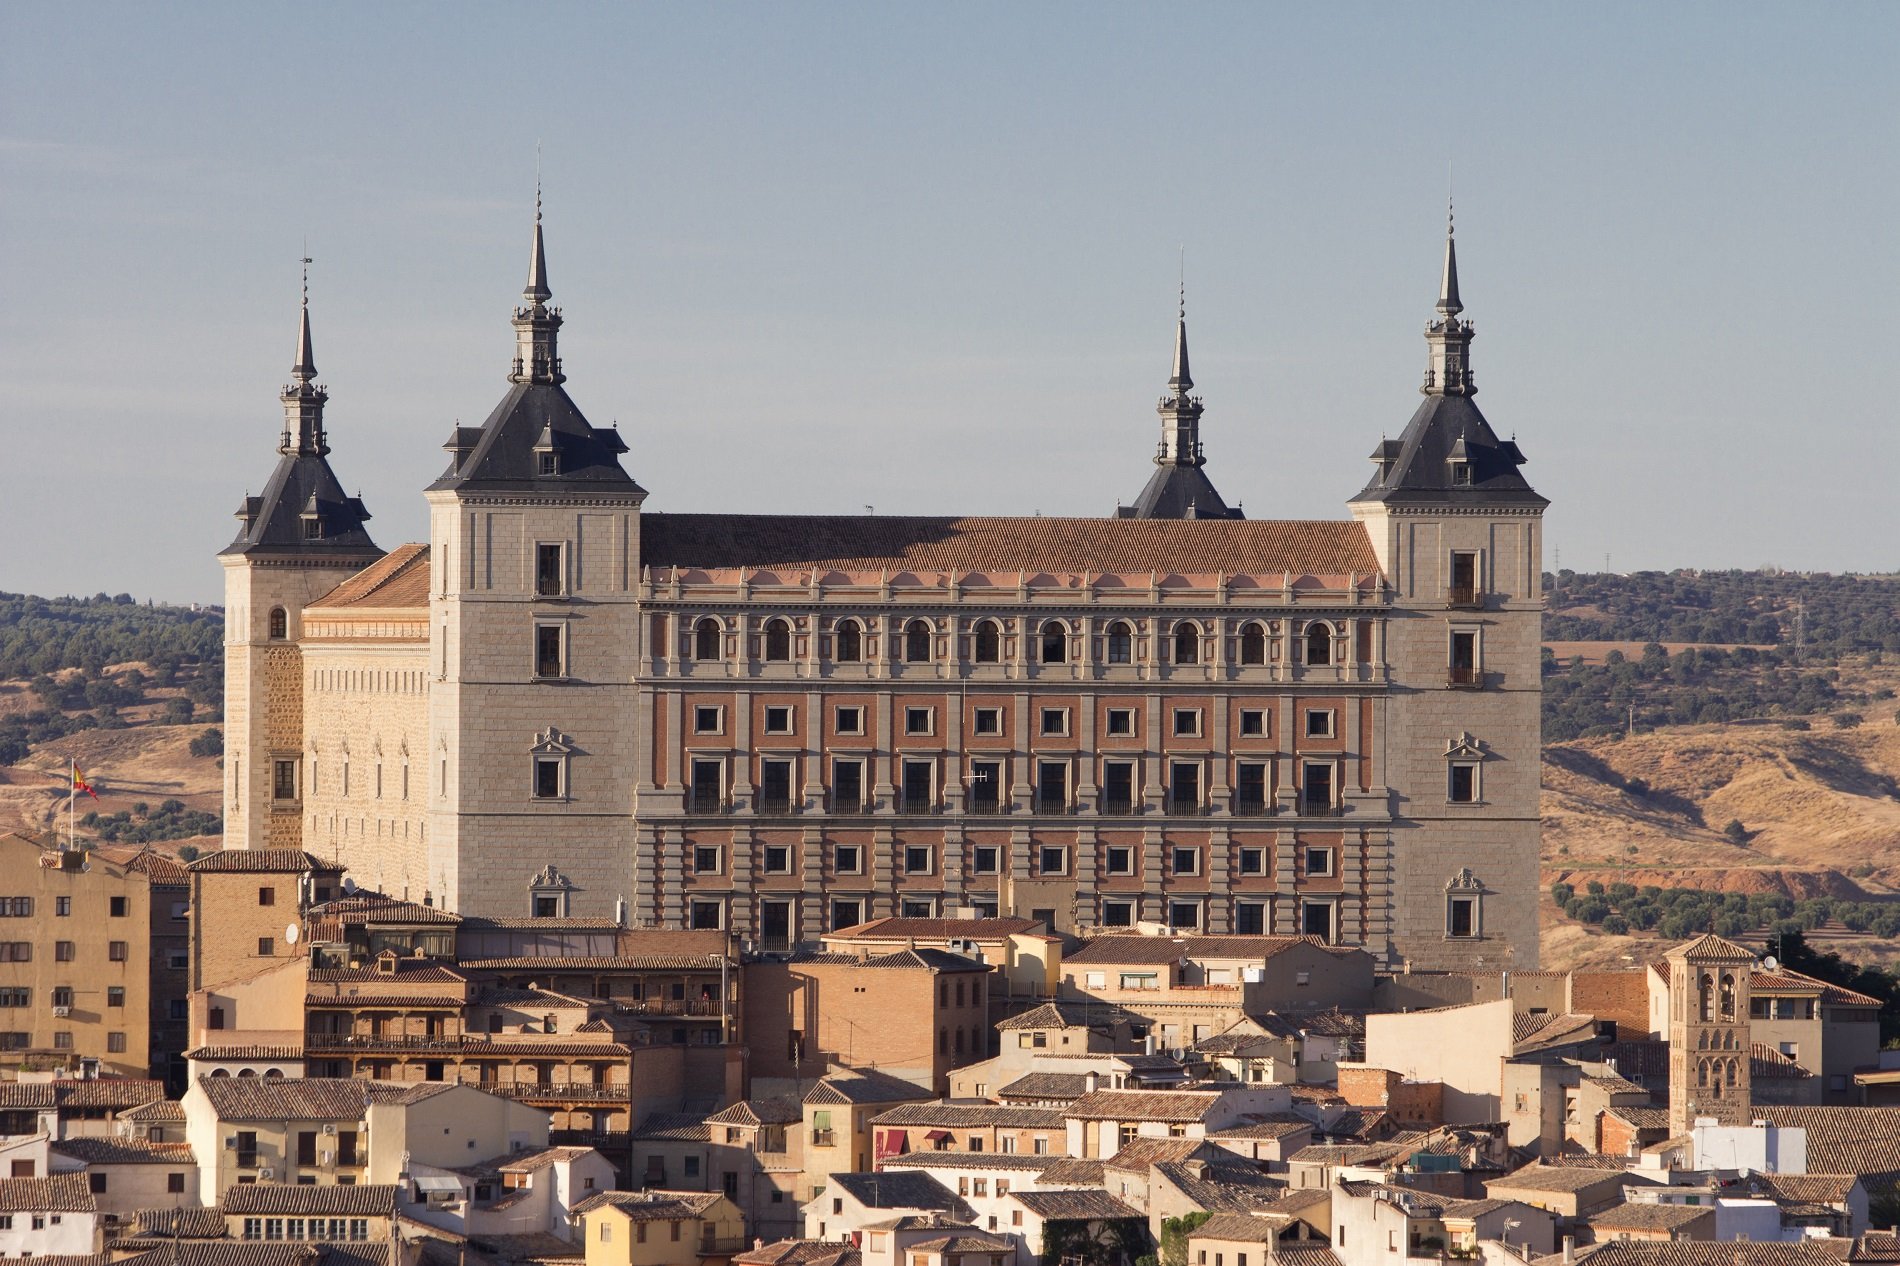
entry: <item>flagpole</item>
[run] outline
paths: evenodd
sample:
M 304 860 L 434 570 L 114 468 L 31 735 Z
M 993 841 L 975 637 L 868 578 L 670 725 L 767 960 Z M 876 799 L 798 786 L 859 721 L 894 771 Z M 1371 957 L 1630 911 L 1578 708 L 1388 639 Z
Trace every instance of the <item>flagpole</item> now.
M 68 851 L 72 851 L 76 846 L 75 812 L 77 783 L 76 758 L 69 757 L 69 832 Z

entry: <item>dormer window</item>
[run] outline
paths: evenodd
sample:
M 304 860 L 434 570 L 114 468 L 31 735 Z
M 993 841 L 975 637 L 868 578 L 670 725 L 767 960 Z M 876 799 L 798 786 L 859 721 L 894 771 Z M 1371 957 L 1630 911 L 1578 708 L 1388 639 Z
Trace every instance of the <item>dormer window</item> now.
M 1450 463 L 1450 480 L 1453 486 L 1470 486 L 1472 482 L 1470 466 L 1467 461 L 1454 461 Z
M 559 454 L 552 451 L 543 451 L 537 454 L 540 476 L 553 476 L 559 474 Z
M 321 519 L 313 515 L 307 515 L 302 518 L 302 532 L 304 540 L 318 540 L 323 537 Z

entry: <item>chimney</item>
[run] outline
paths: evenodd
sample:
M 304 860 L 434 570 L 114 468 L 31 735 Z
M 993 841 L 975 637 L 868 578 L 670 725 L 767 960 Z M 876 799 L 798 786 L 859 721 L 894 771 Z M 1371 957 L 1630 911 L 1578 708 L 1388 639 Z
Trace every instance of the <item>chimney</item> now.
M 1085 1074 L 1085 1091 L 1088 1093 L 1094 1093 L 1099 1089 L 1100 1081 L 1100 1074 L 1096 1071 L 1090 1071 Z
M 1147 1055 L 1152 1055 L 1156 1054 L 1157 1038 L 1151 1031 L 1143 1040 L 1143 1053 Z
M 1564 1266 L 1574 1266 L 1575 1260 L 1575 1244 L 1574 1237 L 1570 1235 L 1565 1235 L 1562 1241 L 1561 1259 Z

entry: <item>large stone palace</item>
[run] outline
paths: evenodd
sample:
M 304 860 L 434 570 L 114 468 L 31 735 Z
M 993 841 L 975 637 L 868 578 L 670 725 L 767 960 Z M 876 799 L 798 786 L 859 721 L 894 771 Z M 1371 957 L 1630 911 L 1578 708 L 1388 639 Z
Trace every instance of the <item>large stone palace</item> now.
M 227 587 L 227 847 L 301 847 L 345 866 L 357 885 L 469 914 L 600 919 L 727 930 L 761 948 L 787 947 L 881 915 L 1018 914 L 1063 931 L 1153 922 L 1210 932 L 1299 933 L 1364 946 L 1390 967 L 1503 969 L 1536 966 L 1542 499 L 1519 473 L 1524 458 L 1478 411 L 1450 237 L 1419 407 L 1337 522 L 1248 521 L 1208 479 L 1182 315 L 1153 474 L 1133 504 L 1096 519 L 646 513 L 618 430 L 592 426 L 567 392 L 538 213 L 506 393 L 484 423 L 449 434 L 447 468 L 427 489 L 430 541 L 382 551 L 333 472 L 305 302 L 275 470 L 221 556 Z

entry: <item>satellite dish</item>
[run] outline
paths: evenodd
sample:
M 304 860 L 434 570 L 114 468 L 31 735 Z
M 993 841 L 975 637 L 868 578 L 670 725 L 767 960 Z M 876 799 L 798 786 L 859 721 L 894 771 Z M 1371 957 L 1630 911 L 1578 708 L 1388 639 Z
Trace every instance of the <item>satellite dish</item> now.
M 1779 965 L 1775 956 L 1769 955 L 1763 959 L 1762 965 L 1765 970 L 1771 972 L 1776 971 Z
M 353 895 L 356 891 L 357 886 L 353 878 L 345 877 L 342 882 L 342 889 L 346 895 Z
M 284 935 L 286 944 L 295 945 L 299 937 L 299 929 L 297 924 L 293 923 L 286 926 Z

